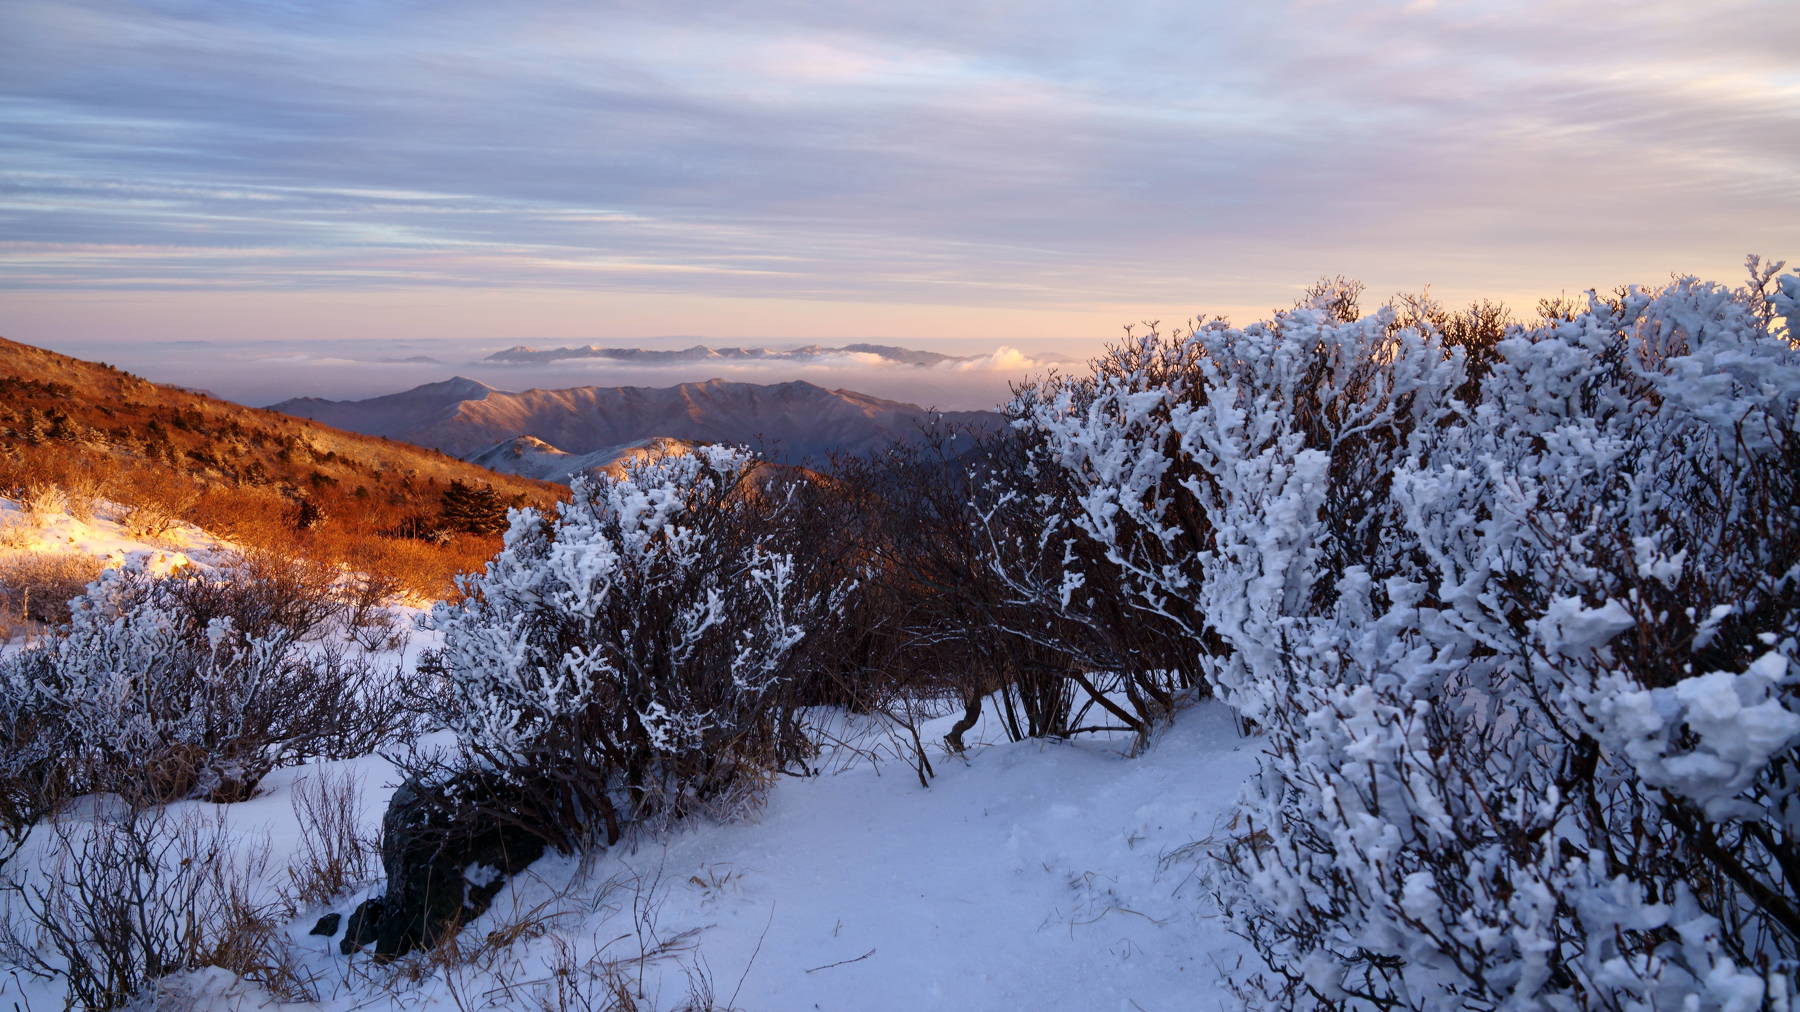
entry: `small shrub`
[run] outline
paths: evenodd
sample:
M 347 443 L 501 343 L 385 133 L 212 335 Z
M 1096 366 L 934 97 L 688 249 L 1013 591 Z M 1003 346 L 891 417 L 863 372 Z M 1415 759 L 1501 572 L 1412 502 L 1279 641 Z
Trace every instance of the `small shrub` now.
M 93 819 L 51 822 L 49 850 L 40 869 L 13 888 L 0 928 L 0 944 L 11 963 L 33 973 L 65 982 L 70 1005 L 92 1010 L 117 1009 L 155 990 L 159 979 L 182 972 L 217 966 L 290 1000 L 316 1000 L 309 982 L 287 957 L 278 906 L 261 900 L 258 883 L 267 865 L 268 844 L 246 850 L 226 828 L 221 816 L 201 810 L 116 806 Z
M 322 769 L 297 781 L 293 786 L 292 807 L 302 831 L 299 861 L 288 869 L 290 906 L 299 910 L 327 903 L 366 881 L 371 873 L 377 844 L 359 826 L 361 792 L 354 772 Z
M 0 660 L 0 726 L 12 735 L 0 743 L 0 777 L 23 793 L 44 785 L 75 794 L 109 790 L 141 804 L 197 797 L 229 802 L 250 797 L 269 770 L 312 756 L 344 757 L 372 750 L 406 723 L 396 682 L 333 649 L 304 641 L 308 633 L 322 627 L 338 605 L 327 596 L 306 592 L 306 577 L 254 560 L 217 570 L 186 569 L 165 578 L 152 577 L 138 562 L 105 572 L 73 606 L 70 624 L 37 646 Z
M 46 483 L 33 486 L 27 490 L 22 504 L 29 515 L 38 520 L 53 519 L 69 512 L 69 495 L 60 485 Z
M 126 508 L 121 521 L 125 531 L 130 537 L 146 540 L 154 540 L 162 538 L 184 522 L 182 514 L 168 503 L 160 501 L 148 501 L 134 504 Z
M 28 519 L 7 518 L 0 518 L 0 549 L 30 549 L 36 541 L 38 527 Z
M 105 567 L 105 561 L 99 557 L 72 552 L 52 552 L 33 551 L 0 557 L 0 623 L 9 617 L 35 623 L 55 625 L 68 621 L 70 600 L 80 595 Z
M 521 811 L 497 814 L 524 821 L 559 846 L 574 847 L 596 838 L 614 842 L 627 824 L 654 815 L 674 818 L 810 751 L 792 704 L 795 651 L 834 596 L 808 587 L 801 559 L 791 552 L 778 505 L 749 483 L 755 461 L 746 452 L 716 447 L 636 466 L 622 479 L 579 484 L 554 519 L 527 510 L 516 512 L 503 550 L 481 576 L 463 581 L 464 601 L 439 606 L 430 618 L 446 644 L 429 662 L 444 681 L 440 718 L 456 733 L 470 763 L 518 783 Z

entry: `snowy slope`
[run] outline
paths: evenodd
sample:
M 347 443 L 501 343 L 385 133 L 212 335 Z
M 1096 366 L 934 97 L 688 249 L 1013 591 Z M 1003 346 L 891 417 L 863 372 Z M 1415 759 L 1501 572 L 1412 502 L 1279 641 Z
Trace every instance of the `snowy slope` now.
M 127 529 L 128 508 L 104 501 L 95 501 L 87 518 L 77 518 L 66 506 L 34 510 L 15 499 L 0 497 L 0 557 L 34 552 L 76 554 L 97 557 L 114 566 L 135 553 L 147 554 L 152 572 L 166 572 L 191 563 L 210 564 L 235 551 L 234 546 L 190 524 L 177 523 L 153 537 L 133 533 Z
M 470 462 L 500 472 L 567 484 L 577 475 L 622 477 L 628 465 L 692 452 L 695 444 L 689 441 L 665 437 L 651 437 L 582 454 L 571 454 L 531 435 L 521 435 L 467 457 Z
M 141 558 L 147 571 L 161 576 L 190 565 L 211 566 L 234 552 L 236 547 L 190 524 L 171 524 L 152 536 L 130 522 L 130 509 L 102 500 L 79 504 L 72 513 L 66 496 L 52 491 L 29 503 L 0 496 L 0 652 L 21 648 L 45 627 L 39 619 L 61 620 L 46 611 L 46 602 L 52 599 L 59 604 L 78 595 L 102 569 L 119 566 L 133 558 Z M 61 610 L 52 604 L 50 612 Z
M 288 930 L 320 993 L 320 1002 L 288 1007 L 219 973 L 191 975 L 171 984 L 167 1007 L 353 1009 L 558 1007 L 549 986 L 558 966 L 587 964 L 593 955 L 622 962 L 644 1009 L 679 1007 L 697 971 L 710 978 L 717 1006 L 751 1010 L 1080 1009 L 1204 1009 L 1236 1007 L 1219 978 L 1244 952 L 1211 908 L 1204 841 L 1219 834 L 1234 795 L 1254 764 L 1255 741 L 1239 737 L 1225 708 L 1203 703 L 1184 712 L 1144 756 L 1127 758 L 1119 741 L 1001 743 L 973 748 L 967 761 L 936 756 L 938 776 L 926 790 L 868 722 L 837 727 L 858 746 L 825 758 L 830 773 L 776 783 L 764 810 L 740 822 L 697 821 L 589 860 L 550 856 L 508 886 L 490 911 L 462 932 L 465 961 L 445 968 L 417 954 L 385 968 L 337 955 L 336 940 L 306 934 L 323 909 L 304 910 Z M 270 889 L 299 842 L 291 800 L 294 783 L 330 768 L 353 770 L 363 783 L 362 816 L 368 830 L 377 826 L 396 772 L 382 759 L 280 770 L 266 781 L 264 796 L 224 809 L 245 847 L 272 842 Z M 27 1009 L 61 1007 L 57 984 L 16 978 L 0 985 L 0 1005 L 17 999 Z M 542 920 L 545 933 L 480 953 L 483 938 L 523 919 Z M 637 970 L 630 960 L 666 941 L 678 950 Z M 361 893 L 328 908 L 347 913 Z
M 1193 844 L 1214 835 L 1253 762 L 1253 744 L 1239 738 L 1221 707 L 1190 711 L 1148 755 L 1130 760 L 1104 744 L 1005 743 L 977 752 L 968 763 L 939 760 L 940 775 L 926 791 L 899 765 L 780 785 L 760 822 L 684 831 L 662 848 L 604 859 L 598 874 L 623 874 L 658 866 L 676 883 L 662 917 L 670 929 L 710 924 L 699 943 L 719 982 L 728 986 L 748 967 L 737 1003 L 745 1008 L 914 1009 L 933 1007 L 1047 1009 L 1188 1009 L 1232 1006 L 1218 988 L 1219 968 L 1237 959 L 1238 947 L 1213 914 L 1202 880 L 1208 859 Z M 693 886 L 714 868 L 734 873 L 719 890 Z

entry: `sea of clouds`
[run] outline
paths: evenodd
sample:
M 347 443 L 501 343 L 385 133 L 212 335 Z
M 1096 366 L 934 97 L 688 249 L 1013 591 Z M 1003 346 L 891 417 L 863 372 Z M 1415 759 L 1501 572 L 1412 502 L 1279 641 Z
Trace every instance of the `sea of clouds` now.
M 958 357 L 928 367 L 896 362 L 876 354 L 835 349 L 804 358 L 726 359 L 644 364 L 597 358 L 572 358 L 543 363 L 492 362 L 486 357 L 520 342 L 542 348 L 564 346 L 565 341 L 519 342 L 442 339 L 383 341 L 325 339 L 298 344 L 257 341 L 170 341 L 58 346 L 52 350 L 110 363 L 155 381 L 201 390 L 240 403 L 262 406 L 300 395 L 353 400 L 393 393 L 459 375 L 507 390 L 585 386 L 664 386 L 715 379 L 764 384 L 796 380 L 949 410 L 992 408 L 1005 401 L 1012 384 L 1053 370 L 1077 368 L 1086 356 L 1077 351 L 998 346 L 990 349 L 932 348 Z M 604 343 L 617 346 L 674 349 L 698 344 L 795 348 L 806 342 L 709 341 L 688 337 Z M 888 340 L 881 343 L 917 349 L 931 342 Z

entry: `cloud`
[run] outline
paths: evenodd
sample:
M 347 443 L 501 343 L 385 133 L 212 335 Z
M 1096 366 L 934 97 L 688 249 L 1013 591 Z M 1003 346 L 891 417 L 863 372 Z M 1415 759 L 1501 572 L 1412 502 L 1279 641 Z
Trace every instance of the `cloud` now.
M 0 291 L 191 293 L 196 314 L 220 291 L 389 292 L 545 289 L 843 303 L 846 318 L 868 302 L 999 307 L 1269 301 L 1322 272 L 1351 271 L 1381 285 L 1551 289 L 1726 267 L 1750 247 L 1781 255 L 1800 210 L 1800 90 L 1785 41 L 1800 27 L 1800 6 L 1654 1 L 1619 9 L 1583 3 L 1180 3 L 1164 0 L 1046 7 L 1026 0 L 888 5 L 484 3 L 329 2 L 305 5 L 17 0 L 0 7 L 0 36 L 23 41 L 1 66 Z
M 103 360 L 153 380 L 197 388 L 246 404 L 262 405 L 302 395 L 350 400 L 392 393 L 461 374 L 503 389 L 556 388 L 592 385 L 661 387 L 716 378 L 763 384 L 803 380 L 834 389 L 844 389 L 946 409 L 991 408 L 1005 400 L 1010 385 L 1067 361 L 1049 352 L 1032 355 L 1003 347 L 922 368 L 880 354 L 840 350 L 796 359 L 718 359 L 649 363 L 593 358 L 577 358 L 517 363 L 494 361 L 489 356 L 500 349 L 482 341 L 425 339 L 373 342 L 362 338 L 303 342 L 235 341 L 142 341 L 103 345 L 64 344 L 56 350 L 86 358 Z M 693 338 L 667 338 L 658 343 L 672 349 L 693 346 Z
M 1031 355 L 1017 348 L 1002 346 L 989 353 L 959 361 L 941 363 L 939 367 L 959 372 L 996 372 L 1014 374 L 1037 373 L 1068 363 L 1066 358 L 1038 356 Z

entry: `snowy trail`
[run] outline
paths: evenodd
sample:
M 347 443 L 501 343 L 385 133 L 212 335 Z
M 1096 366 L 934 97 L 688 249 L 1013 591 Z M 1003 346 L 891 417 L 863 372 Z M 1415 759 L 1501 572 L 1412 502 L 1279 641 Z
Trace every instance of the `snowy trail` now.
M 380 882 L 324 908 L 303 911 L 288 928 L 294 949 L 316 980 L 321 1002 L 287 1006 L 217 971 L 193 975 L 164 998 L 195 1009 L 298 1008 L 323 1010 L 540 1008 L 559 957 L 625 959 L 641 952 L 635 916 L 645 912 L 655 940 L 685 939 L 685 951 L 645 967 L 641 996 L 644 1009 L 677 1008 L 687 996 L 689 970 L 704 966 L 721 1009 L 766 1010 L 1069 1009 L 1172 1010 L 1236 1008 L 1220 976 L 1247 953 L 1216 914 L 1205 880 L 1211 861 L 1202 842 L 1221 833 L 1237 791 L 1254 766 L 1257 740 L 1240 737 L 1226 708 L 1210 702 L 1185 710 L 1143 756 L 1126 758 L 1118 741 L 1000 743 L 973 747 L 967 762 L 940 756 L 931 789 L 922 789 L 908 767 L 894 761 L 776 783 L 762 812 L 730 824 L 697 819 L 659 839 L 614 849 L 589 860 L 551 856 L 511 883 L 461 937 L 471 947 L 529 910 L 548 915 L 545 933 L 447 971 L 415 955 L 386 968 L 336 954 L 337 941 L 305 933 L 326 909 L 346 912 Z M 363 781 L 362 822 L 373 831 L 397 776 L 384 759 L 370 758 L 277 771 L 258 798 L 222 809 L 244 848 L 272 843 L 268 886 L 277 888 L 300 837 L 290 799 L 295 783 L 328 768 L 353 770 Z M 27 1009 L 62 1008 L 59 983 L 15 980 L 0 996 Z
M 1219 978 L 1245 951 L 1216 914 L 1204 880 L 1210 861 L 1200 843 L 1222 830 L 1234 797 L 1254 765 L 1256 740 L 1239 737 L 1225 707 L 1204 703 L 1185 711 L 1144 756 L 1125 758 L 1120 741 L 1002 743 L 972 748 L 968 762 L 939 757 L 931 789 L 922 789 L 908 767 L 894 762 L 776 784 L 763 811 L 742 822 L 694 821 L 659 840 L 601 854 L 583 873 L 576 858 L 548 858 L 506 888 L 491 911 L 465 929 L 464 939 L 480 939 L 525 911 L 560 911 L 544 936 L 516 943 L 497 963 L 409 985 L 377 1001 L 368 981 L 326 997 L 323 1009 L 457 1007 L 452 988 L 469 1008 L 513 1008 L 533 991 L 521 983 L 548 977 L 559 952 L 635 956 L 634 897 L 642 891 L 660 940 L 697 930 L 690 953 L 650 965 L 642 983 L 646 1008 L 672 1008 L 686 996 L 686 970 L 703 960 L 720 1005 L 750 1010 L 910 1010 L 934 1007 L 1151 1010 L 1233 1008 Z M 344 975 L 334 940 L 307 937 L 311 913 L 293 925 L 296 944 L 313 951 L 309 963 L 328 978 Z M 251 803 L 264 823 L 286 810 L 273 796 Z M 367 817 L 377 821 L 386 792 L 371 781 Z M 365 761 L 371 779 L 391 773 Z
M 1104 744 L 1007 743 L 982 750 L 967 763 L 944 761 L 929 791 L 892 767 L 883 777 L 861 770 L 779 788 L 761 821 L 681 834 L 667 848 L 668 869 L 684 881 L 689 868 L 727 866 L 739 874 L 721 897 L 678 887 L 664 913 L 672 920 L 716 921 L 701 940 L 706 957 L 720 977 L 733 977 L 747 961 L 765 922 L 770 928 L 738 1000 L 745 1008 L 908 1009 L 937 1006 L 970 1008 L 1171 1009 L 1230 1007 L 1218 988 L 1218 967 L 1236 958 L 1238 946 L 1213 913 L 1203 882 L 1205 854 L 1180 850 L 1215 833 L 1254 762 L 1254 743 L 1239 738 L 1221 707 L 1189 711 L 1148 754 L 1128 760 Z M 805 970 L 866 954 L 864 960 L 810 973 Z

